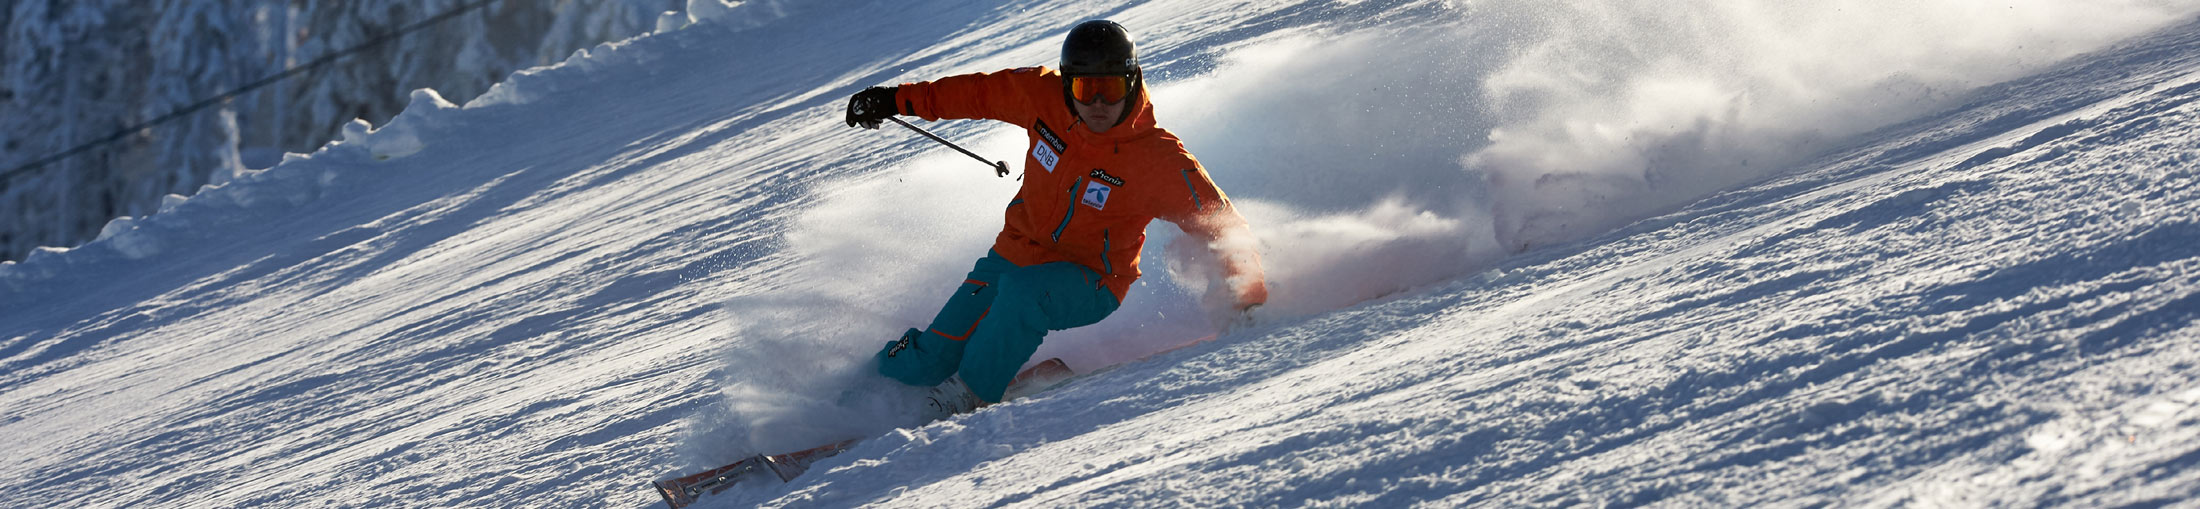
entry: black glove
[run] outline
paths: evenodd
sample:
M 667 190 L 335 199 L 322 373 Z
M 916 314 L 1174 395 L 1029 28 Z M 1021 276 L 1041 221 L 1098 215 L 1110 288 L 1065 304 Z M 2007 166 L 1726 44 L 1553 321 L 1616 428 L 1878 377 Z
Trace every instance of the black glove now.
M 861 127 L 867 129 L 877 129 L 883 120 L 899 113 L 895 101 L 897 87 L 871 87 L 853 95 L 850 99 L 846 115 L 846 122 L 851 127 Z

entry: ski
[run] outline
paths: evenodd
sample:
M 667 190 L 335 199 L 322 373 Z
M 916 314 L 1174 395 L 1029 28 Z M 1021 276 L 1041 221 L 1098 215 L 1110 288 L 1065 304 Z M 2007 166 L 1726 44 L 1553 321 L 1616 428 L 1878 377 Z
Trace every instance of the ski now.
M 719 493 L 731 487 L 739 480 L 751 474 L 770 473 L 784 482 L 790 481 L 804 472 L 815 462 L 843 451 L 858 442 L 851 439 L 806 450 L 774 455 L 760 455 L 684 477 L 654 481 L 653 486 L 671 508 L 679 509 L 691 504 L 704 495 Z
M 805 472 L 815 462 L 845 451 L 858 443 L 860 439 L 851 439 L 804 450 L 774 455 L 758 455 L 686 476 L 653 481 L 652 486 L 672 509 L 681 509 L 696 502 L 701 497 L 725 491 L 744 479 L 768 473 L 782 482 L 788 482 Z M 1013 399 L 1036 393 L 1076 375 L 1060 358 L 1050 358 L 1020 372 L 1007 389 L 1003 399 Z
M 1016 399 L 1036 393 L 1051 387 L 1076 375 L 1060 358 L 1050 358 L 1018 373 L 1004 392 L 1003 401 Z

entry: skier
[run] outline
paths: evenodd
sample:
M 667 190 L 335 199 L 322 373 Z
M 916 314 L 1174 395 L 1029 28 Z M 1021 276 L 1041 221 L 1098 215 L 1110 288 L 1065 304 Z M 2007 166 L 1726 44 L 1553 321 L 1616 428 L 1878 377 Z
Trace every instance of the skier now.
M 1032 67 L 950 77 L 892 87 L 872 87 L 851 96 L 845 117 L 848 126 L 875 129 L 891 115 L 909 115 L 931 120 L 950 118 L 1000 120 L 1026 128 L 1031 141 L 1020 189 L 1006 207 L 1004 228 L 926 330 L 910 329 L 877 353 L 880 374 L 906 384 L 959 394 L 963 399 L 948 411 L 964 411 L 1001 400 L 1010 381 L 1034 354 L 1047 332 L 1095 324 L 1117 309 L 1130 284 L 1140 276 L 1140 256 L 1147 224 L 1158 217 L 1211 245 L 1222 266 L 1236 311 L 1243 317 L 1267 299 L 1260 260 L 1248 241 L 1217 242 L 1221 239 L 1250 239 L 1247 223 L 1175 135 L 1157 126 L 1130 34 L 1116 22 L 1093 19 L 1074 26 L 1063 45 L 1059 69 Z

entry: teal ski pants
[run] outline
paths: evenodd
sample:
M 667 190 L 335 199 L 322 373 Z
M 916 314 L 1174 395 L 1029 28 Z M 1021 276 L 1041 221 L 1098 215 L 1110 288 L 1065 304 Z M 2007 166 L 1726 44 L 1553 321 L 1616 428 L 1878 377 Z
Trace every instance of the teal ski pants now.
M 999 402 L 1016 373 L 1033 356 L 1048 331 L 1069 329 L 1099 322 L 1119 307 L 1119 299 L 1102 284 L 1100 273 L 1067 261 L 1019 267 L 992 251 L 978 262 L 926 330 L 909 329 L 899 340 L 889 342 L 876 356 L 881 374 L 909 385 L 934 387 L 957 373 L 976 395 L 988 402 Z

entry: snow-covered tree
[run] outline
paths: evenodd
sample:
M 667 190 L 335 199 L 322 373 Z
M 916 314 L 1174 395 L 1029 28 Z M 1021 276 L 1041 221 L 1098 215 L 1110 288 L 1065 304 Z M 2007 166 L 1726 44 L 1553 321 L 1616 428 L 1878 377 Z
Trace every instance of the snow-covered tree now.
M 90 150 L 19 172 L 16 168 L 107 136 L 129 125 L 136 106 L 145 93 L 151 58 L 143 31 L 117 28 L 147 26 L 151 8 L 130 0 L 72 1 L 30 0 L 14 3 L 6 33 L 5 88 L 9 91 L 4 114 L 0 114 L 0 171 L 10 172 L 0 178 L 0 210 L 6 211 L 11 223 L 0 235 L 14 257 L 34 245 L 67 245 L 98 229 L 125 201 L 118 191 L 95 183 L 122 180 L 115 168 L 143 163 L 143 151 L 134 149 L 142 140 L 126 137 L 115 144 L 119 150 Z
M 157 19 L 150 34 L 153 47 L 162 49 L 163 58 L 154 60 L 152 96 L 140 113 L 140 118 L 155 119 L 190 108 L 270 72 L 258 56 L 264 53 L 259 37 L 251 37 L 253 10 L 194 0 L 161 0 L 156 11 Z M 243 169 L 238 153 L 236 113 L 232 100 L 222 100 L 204 110 L 191 112 L 147 130 L 154 143 L 156 162 L 123 186 L 129 204 L 122 213 L 134 216 L 149 213 L 164 195 L 192 190 L 211 182 L 221 182 Z

